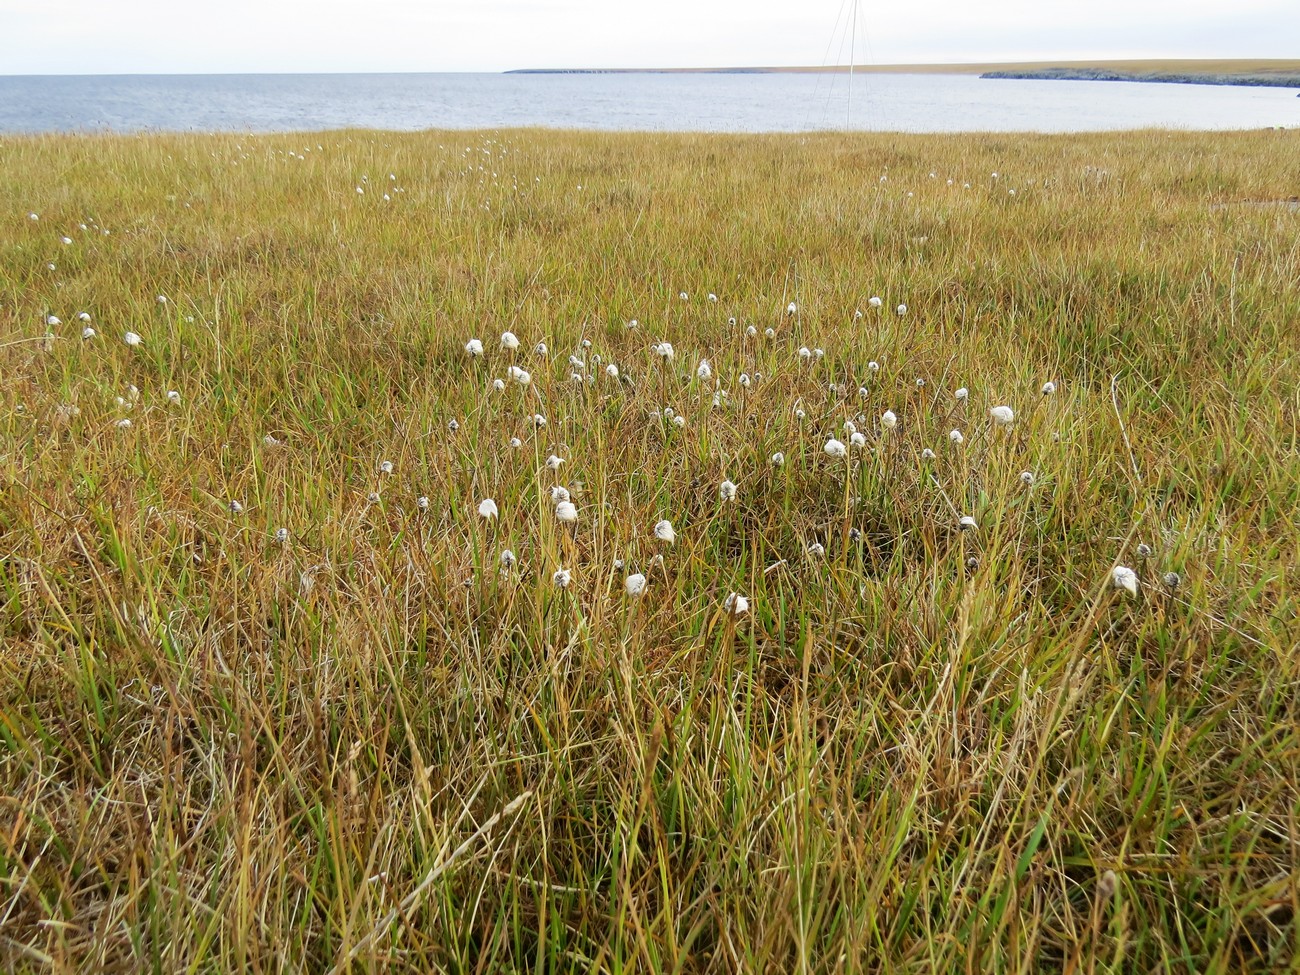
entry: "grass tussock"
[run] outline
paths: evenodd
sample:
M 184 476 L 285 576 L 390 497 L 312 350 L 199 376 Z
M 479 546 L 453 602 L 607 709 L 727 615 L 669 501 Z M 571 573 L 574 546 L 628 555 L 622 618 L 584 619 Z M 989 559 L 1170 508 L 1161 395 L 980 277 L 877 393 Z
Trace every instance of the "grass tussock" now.
M 1296 963 L 1300 797 L 1299 558 L 1300 213 L 1259 203 L 1295 197 L 1300 179 L 1297 133 L 911 137 L 881 135 L 760 137 L 345 132 L 313 135 L 5 138 L 0 148 L 0 952 L 7 971 L 577 971 L 586 972 L 1279 971 Z M 568 489 L 578 520 L 557 518 L 558 487 Z

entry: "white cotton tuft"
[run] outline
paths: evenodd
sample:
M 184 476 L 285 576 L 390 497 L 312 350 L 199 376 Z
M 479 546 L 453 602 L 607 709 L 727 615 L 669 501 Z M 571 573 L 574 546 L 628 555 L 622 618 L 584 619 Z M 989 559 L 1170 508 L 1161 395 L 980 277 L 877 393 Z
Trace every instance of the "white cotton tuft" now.
M 745 615 L 749 610 L 749 602 L 746 597 L 735 592 L 731 592 L 724 600 L 723 605 L 724 610 L 729 614 L 735 616 Z
M 1131 568 L 1121 565 L 1114 568 L 1111 575 L 1112 584 L 1115 588 L 1127 591 L 1132 596 L 1137 597 L 1139 589 L 1139 580 L 1137 575 Z

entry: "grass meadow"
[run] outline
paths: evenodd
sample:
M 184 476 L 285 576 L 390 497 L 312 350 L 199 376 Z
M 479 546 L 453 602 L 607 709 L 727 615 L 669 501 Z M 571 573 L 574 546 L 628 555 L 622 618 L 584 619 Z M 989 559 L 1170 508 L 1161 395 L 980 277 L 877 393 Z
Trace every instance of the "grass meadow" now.
M 0 137 L 0 967 L 12 972 L 1279 972 L 1296 966 L 1300 890 L 1300 211 L 1300 133 L 896 136 L 725 136 L 351 131 L 311 134 Z

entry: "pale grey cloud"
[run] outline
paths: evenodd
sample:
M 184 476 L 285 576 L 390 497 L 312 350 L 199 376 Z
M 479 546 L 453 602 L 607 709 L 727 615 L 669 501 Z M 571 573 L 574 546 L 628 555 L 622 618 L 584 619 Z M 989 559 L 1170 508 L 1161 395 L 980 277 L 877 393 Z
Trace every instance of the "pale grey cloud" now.
M 660 0 L 656 4 L 623 0 L 242 0 L 0 0 L 0 73 L 498 70 L 525 66 L 576 67 L 783 65 L 842 63 L 848 59 L 841 0 Z M 1222 0 L 1100 0 L 1065 4 L 1031 0 L 944 0 L 887 4 L 862 1 L 859 6 L 857 60 L 878 63 L 1090 57 L 1293 57 L 1300 32 L 1300 4 L 1290 0 L 1237 0 L 1227 10 Z

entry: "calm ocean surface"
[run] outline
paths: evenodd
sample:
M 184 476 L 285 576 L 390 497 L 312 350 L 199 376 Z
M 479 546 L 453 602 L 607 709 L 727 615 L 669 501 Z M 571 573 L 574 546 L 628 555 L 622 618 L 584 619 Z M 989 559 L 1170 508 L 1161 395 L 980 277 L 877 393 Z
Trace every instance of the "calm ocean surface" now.
M 361 127 L 399 130 L 536 126 L 608 130 L 799 131 L 834 128 L 928 132 L 971 131 L 1082 131 L 1148 127 L 1226 129 L 1300 125 L 1300 99 L 1294 89 L 1101 82 L 992 80 L 950 75 L 860 75 L 854 80 L 850 113 L 847 78 L 813 74 L 387 74 L 306 75 L 0 76 L 0 132 L 140 130 L 266 132 Z

